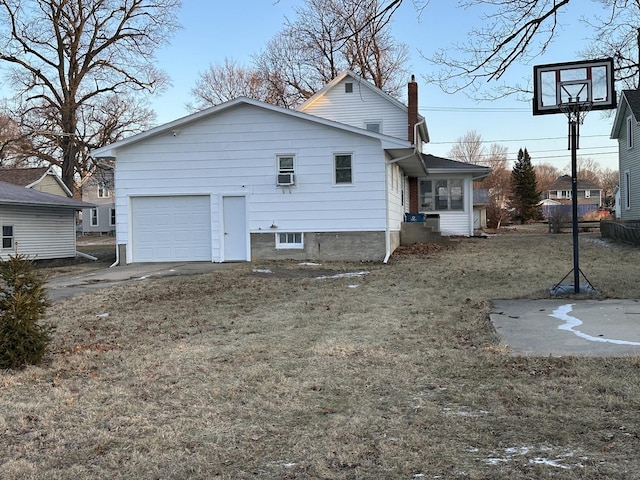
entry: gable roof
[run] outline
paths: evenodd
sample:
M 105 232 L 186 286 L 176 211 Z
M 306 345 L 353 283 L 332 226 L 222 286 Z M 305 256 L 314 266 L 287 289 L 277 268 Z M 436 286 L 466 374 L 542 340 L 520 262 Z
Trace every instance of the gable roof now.
M 423 153 L 422 155 L 428 174 L 440 174 L 463 173 L 476 174 L 481 178 L 490 174 L 492 168 L 458 161 Z
M 619 138 L 621 128 L 627 116 L 625 112 L 630 111 L 637 123 L 640 119 L 640 90 L 622 90 L 621 100 L 618 105 L 610 137 L 613 139 Z
M 42 192 L 29 188 L 1 181 L 0 182 L 0 205 L 42 206 L 54 207 L 75 210 L 80 210 L 84 208 L 91 208 L 95 205 L 69 198 Z
M 562 190 L 567 191 L 572 189 L 572 177 L 569 175 L 563 175 L 557 179 L 548 187 L 547 191 L 553 191 Z M 587 180 L 578 179 L 577 182 L 578 190 L 601 190 L 601 188 L 591 181 Z
M 143 141 L 152 137 L 172 132 L 177 135 L 180 129 L 200 120 L 243 105 L 247 105 L 310 122 L 359 135 L 381 140 L 383 148 L 389 152 L 400 152 L 405 156 L 407 151 L 412 145 L 407 141 L 379 133 L 369 131 L 295 110 L 288 109 L 246 97 L 237 98 L 178 119 L 97 149 L 91 152 L 92 157 L 98 159 L 115 159 L 117 155 L 117 150 Z
M 50 167 L 34 167 L 32 168 L 14 168 L 0 169 L 0 181 L 9 183 L 27 188 L 31 188 L 47 176 L 51 176 L 65 192 L 69 197 L 73 196 L 71 192 L 54 170 Z
M 347 77 L 352 78 L 359 86 L 363 86 L 382 98 L 391 103 L 408 114 L 408 107 L 401 102 L 366 80 L 349 70 L 344 70 L 330 82 L 295 109 L 302 112 L 310 105 L 314 103 L 320 98 L 326 95 L 329 91 L 333 89 L 343 80 Z M 425 118 L 418 114 L 418 118 L 421 137 L 424 142 L 429 142 L 429 136 Z

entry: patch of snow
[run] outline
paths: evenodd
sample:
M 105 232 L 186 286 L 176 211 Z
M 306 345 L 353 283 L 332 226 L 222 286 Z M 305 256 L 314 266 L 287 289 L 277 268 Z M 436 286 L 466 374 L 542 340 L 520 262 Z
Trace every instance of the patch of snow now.
M 274 273 L 269 269 L 253 269 L 253 272 L 256 273 L 262 273 L 269 274 Z
M 362 271 L 358 272 L 351 272 L 341 273 L 333 275 L 327 276 L 321 276 L 315 278 L 321 280 L 326 279 L 351 278 L 358 277 L 362 277 L 367 275 L 371 272 L 365 271 Z
M 486 464 L 496 466 L 502 463 L 512 462 L 516 456 L 524 456 L 530 453 L 534 450 L 541 452 L 551 452 L 552 448 L 544 447 L 537 448 L 532 446 L 524 446 L 522 447 L 515 447 L 505 448 L 503 452 L 504 456 L 493 457 L 489 457 L 483 460 Z M 573 465 L 568 465 L 563 462 L 570 458 L 575 456 L 577 452 L 569 451 L 559 455 L 555 455 L 553 459 L 541 456 L 537 456 L 528 460 L 529 465 L 534 465 L 538 464 L 567 470 L 575 467 L 584 468 L 580 462 Z
M 323 264 L 312 262 L 303 262 L 298 264 L 298 265 L 303 266 L 320 266 Z
M 347 288 L 354 289 L 359 287 L 359 285 L 357 284 L 351 284 L 347 286 L 349 287 Z
M 138 277 L 137 280 L 145 280 L 151 277 L 151 275 L 143 275 L 145 276 Z
M 109 313 L 105 312 L 106 313 L 97 314 L 96 317 L 99 318 L 105 318 L 109 317 Z
M 577 336 L 592 342 L 611 343 L 619 345 L 625 345 L 640 346 L 640 342 L 636 342 L 623 340 L 610 339 L 601 337 L 595 337 L 575 329 L 584 323 L 576 317 L 568 315 L 572 310 L 573 304 L 566 304 L 568 305 L 563 305 L 554 310 L 549 316 L 565 321 L 565 323 L 558 326 L 558 329 L 572 332 Z

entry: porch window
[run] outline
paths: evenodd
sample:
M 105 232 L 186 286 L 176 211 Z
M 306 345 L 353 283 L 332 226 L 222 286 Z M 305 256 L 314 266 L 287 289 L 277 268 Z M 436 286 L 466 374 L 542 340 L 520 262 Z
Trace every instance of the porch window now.
M 420 211 L 460 211 L 464 210 L 464 190 L 463 179 L 453 178 L 445 178 L 443 179 L 428 179 L 420 181 Z
M 276 249 L 304 249 L 303 238 L 303 233 L 276 233 Z
M 14 243 L 14 234 L 12 225 L 2 225 L 2 249 L 13 249 Z

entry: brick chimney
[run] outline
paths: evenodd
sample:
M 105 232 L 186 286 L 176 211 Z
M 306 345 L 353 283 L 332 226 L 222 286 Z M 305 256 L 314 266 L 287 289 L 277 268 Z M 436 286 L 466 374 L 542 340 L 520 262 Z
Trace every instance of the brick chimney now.
M 418 122 L 418 85 L 415 79 L 415 75 L 412 75 L 409 83 L 408 84 L 408 139 L 411 144 L 415 144 L 416 140 L 414 137 L 415 126 Z

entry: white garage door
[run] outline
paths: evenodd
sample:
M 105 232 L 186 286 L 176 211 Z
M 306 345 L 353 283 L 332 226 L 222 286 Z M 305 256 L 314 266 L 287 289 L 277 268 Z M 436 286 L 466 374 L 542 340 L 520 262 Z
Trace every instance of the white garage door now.
M 136 197 L 131 199 L 133 254 L 133 262 L 199 261 L 210 261 L 212 248 L 211 241 L 211 229 L 210 196 L 168 196 L 166 197 Z

